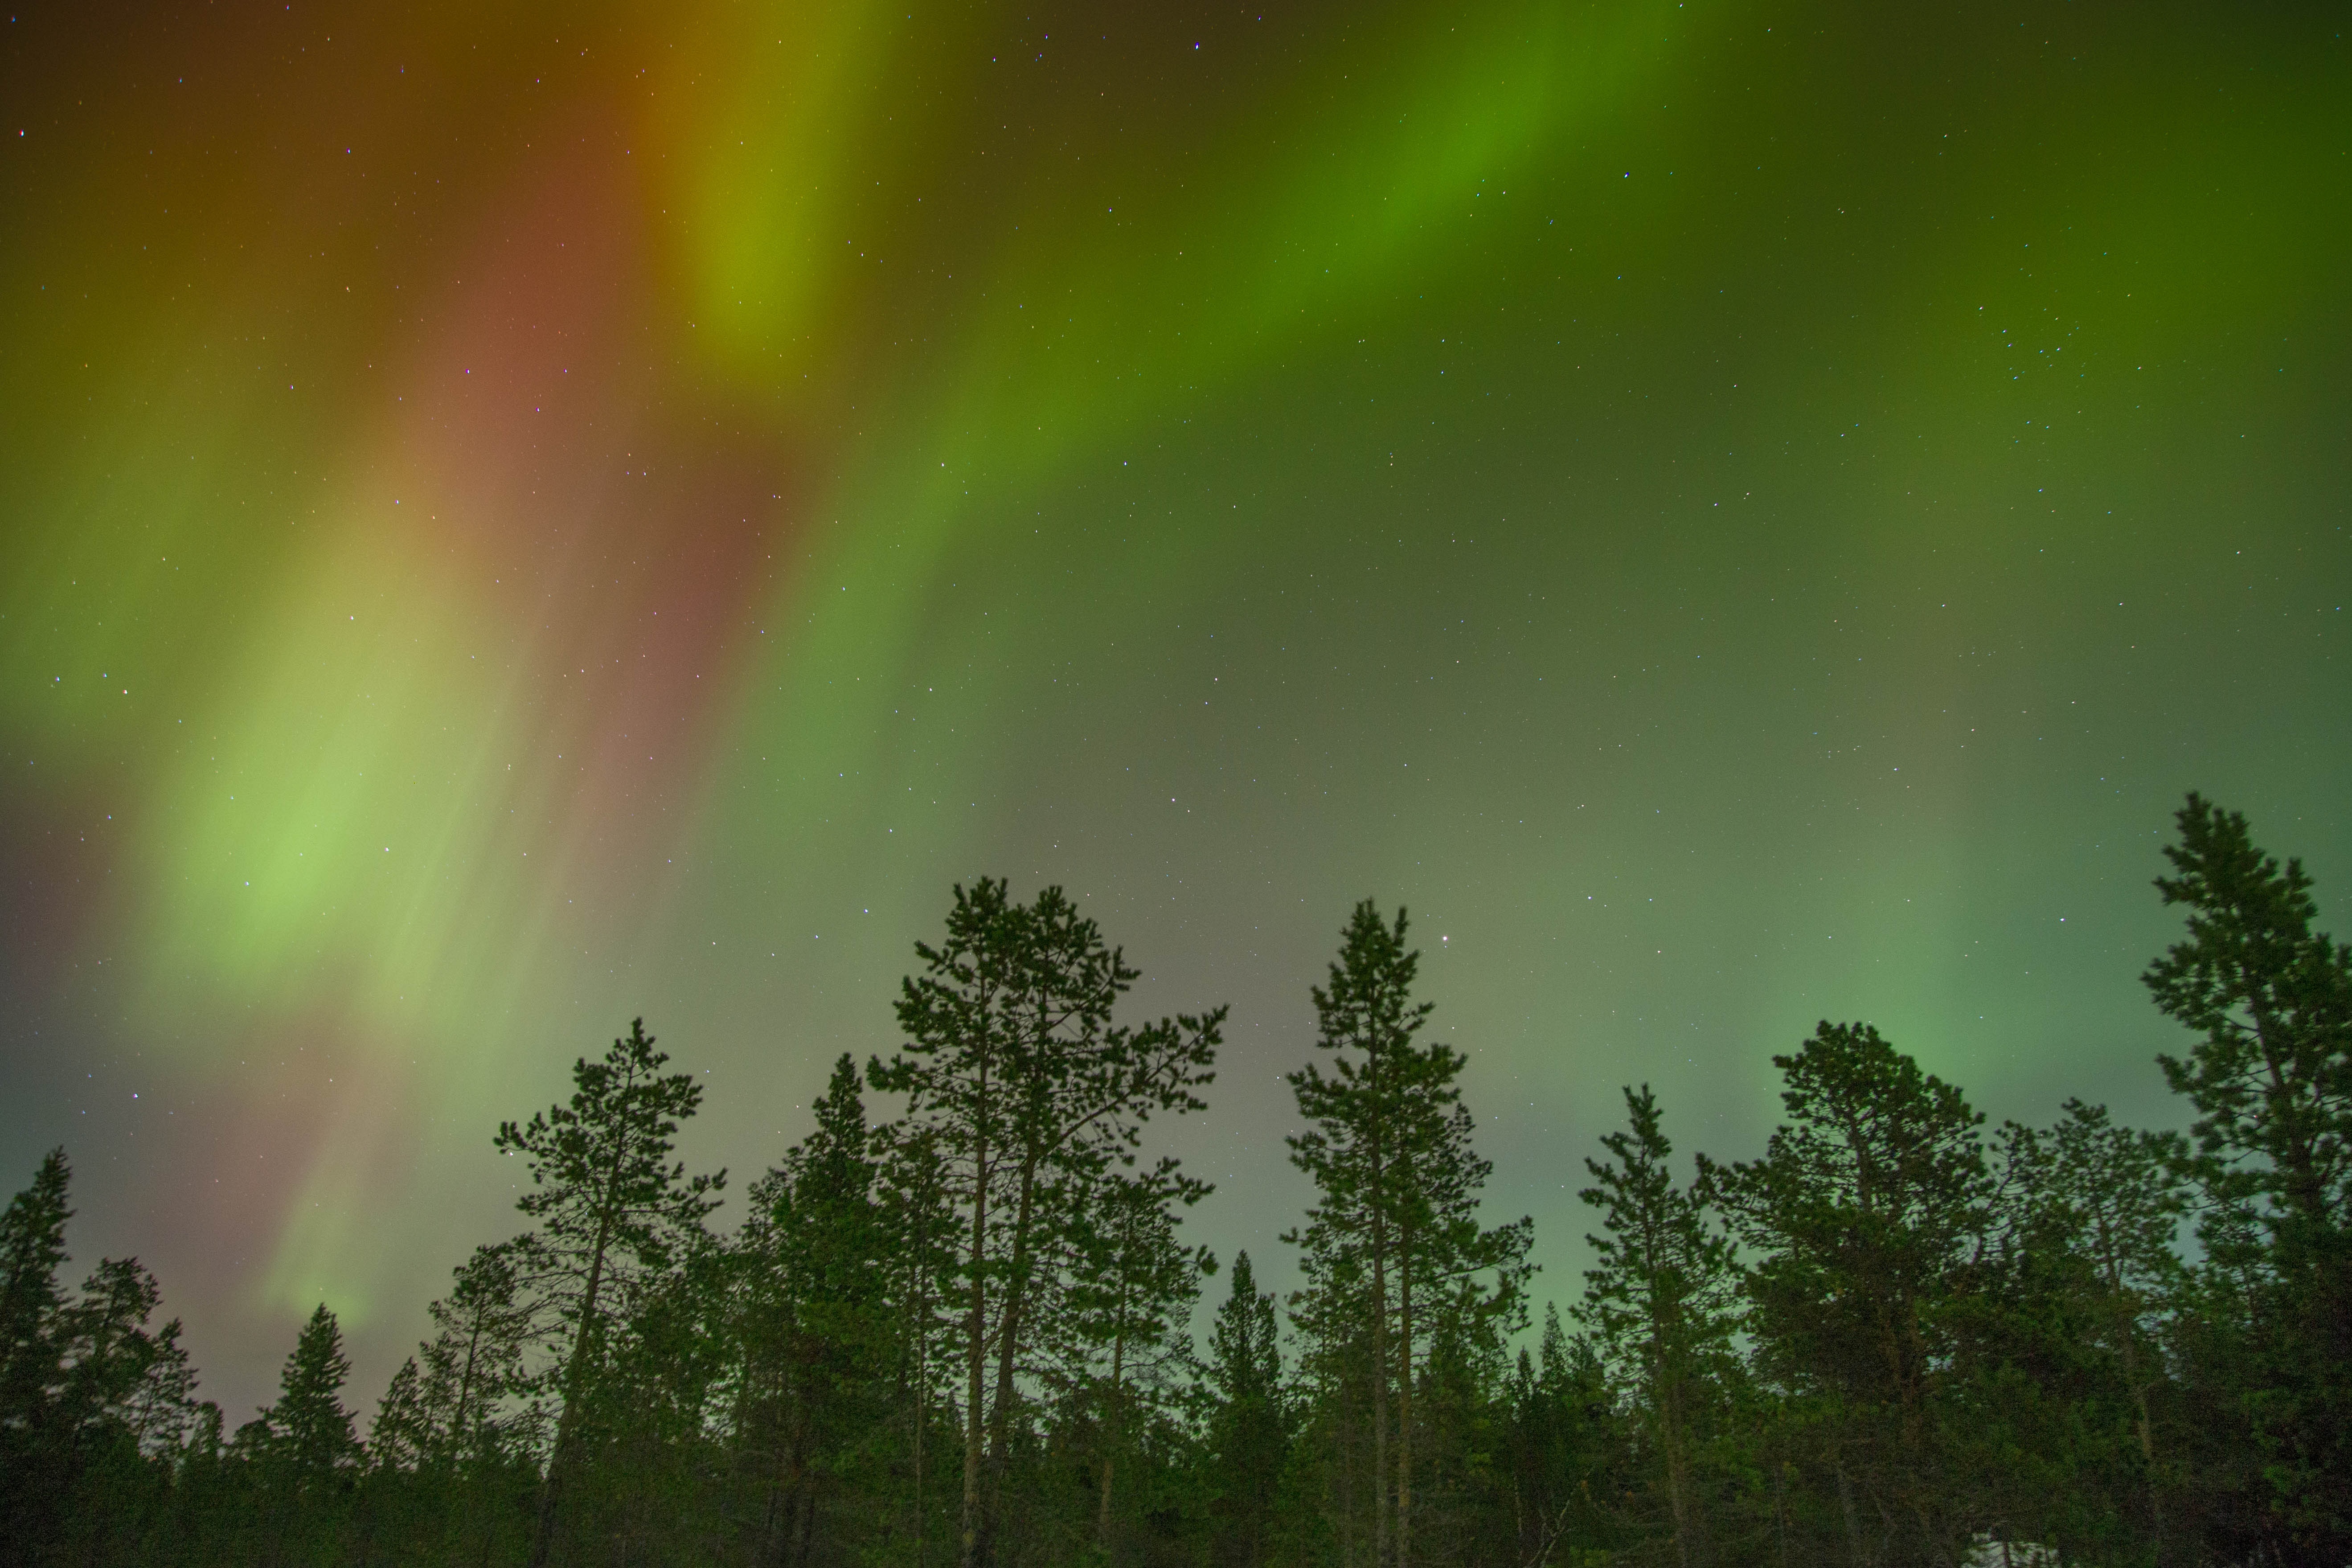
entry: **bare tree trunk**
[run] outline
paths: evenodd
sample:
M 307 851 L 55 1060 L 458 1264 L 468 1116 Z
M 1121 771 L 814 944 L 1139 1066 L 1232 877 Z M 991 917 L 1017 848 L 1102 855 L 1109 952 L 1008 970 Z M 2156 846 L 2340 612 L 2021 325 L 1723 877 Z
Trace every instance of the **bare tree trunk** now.
M 1381 1068 L 1384 1054 L 1377 1039 L 1367 1047 L 1366 1078 L 1374 1110 L 1370 1145 L 1372 1261 L 1372 1426 L 1373 1453 L 1371 1500 L 1373 1512 L 1372 1568 L 1388 1568 L 1389 1475 L 1387 1461 L 1387 1379 L 1389 1375 L 1387 1332 L 1387 1203 L 1382 1093 Z
M 1372 1568 L 1388 1568 L 1387 1379 L 1389 1375 L 1386 1314 L 1385 1231 L 1379 1191 L 1379 1168 L 1376 1155 L 1374 1181 L 1371 1390 L 1373 1460 L 1372 1468 Z
M 565 1374 L 563 1405 L 546 1476 L 542 1485 L 530 1559 L 531 1568 L 545 1568 L 550 1558 L 560 1499 L 577 1443 L 577 1408 L 583 1387 L 587 1361 L 598 1334 L 596 1314 L 605 1259 L 614 1224 L 612 1185 L 617 1180 L 621 1152 L 616 1146 L 606 1181 L 606 1194 L 583 1300 L 581 1319 Z
M 1395 1568 L 1408 1568 L 1410 1554 L 1412 1462 L 1413 1326 L 1412 1286 L 1412 1234 L 1409 1226 L 1402 1228 L 1399 1259 L 1400 1304 L 1398 1452 L 1396 1480 Z
M 996 1401 L 987 1424 L 989 1438 L 979 1527 L 973 1543 L 974 1557 L 966 1568 L 984 1568 L 993 1561 L 993 1537 L 1004 1472 L 1009 1463 L 1010 1428 L 1016 1392 L 1014 1379 L 1030 1249 L 1029 1233 L 1034 1213 L 1037 1158 L 1034 1151 L 1025 1156 L 1022 1167 L 1009 1275 L 1002 1296 L 998 1339 Z
M 1113 1361 L 1105 1426 L 1105 1447 L 1103 1458 L 1098 1521 L 1098 1545 L 1107 1555 L 1110 1550 L 1114 1468 L 1119 1428 L 1124 1338 L 1124 1289 L 1115 1327 Z
M 920 1261 L 927 1254 L 927 1237 L 919 1224 L 917 1237 L 916 1285 L 913 1290 L 915 1327 L 912 1456 L 914 1514 L 913 1529 L 916 1568 L 926 1568 L 924 1526 L 924 1447 L 927 1421 L 926 1403 L 928 1377 L 926 1355 L 929 1321 L 928 1279 Z
M 1850 1481 L 1840 1455 L 1833 1461 L 1843 1522 L 1849 1543 L 1850 1560 L 1854 1568 L 1867 1568 L 1854 1510 Z
M 961 1568 L 978 1568 L 982 1529 L 981 1478 L 982 1433 L 982 1399 L 985 1357 L 985 1232 L 989 1175 L 985 1131 L 978 1138 L 973 1167 L 972 1228 L 970 1247 L 971 1298 L 966 1319 L 966 1409 L 961 1526 Z M 983 1067 L 982 1100 L 986 1093 Z
M 794 1554 L 794 1568 L 807 1568 L 813 1542 L 815 1499 L 814 1480 L 803 1468 L 802 1494 L 798 1524 L 798 1536 Z
M 2139 1383 L 2127 1356 L 2126 1374 L 2134 1377 L 2134 1398 L 2137 1408 L 2139 1442 L 2147 1473 L 2147 1489 L 2152 1537 L 2153 1558 L 2156 1568 L 2164 1568 L 2167 1559 L 2164 1517 L 2160 1484 L 2157 1475 L 2152 1434 L 2152 1421 L 2145 1385 Z
M 1670 1503 L 1675 1527 L 1679 1568 L 1694 1568 L 1695 1562 L 1704 1562 L 1705 1554 L 1696 1539 L 1698 1531 L 1690 1493 L 1686 1434 L 1683 1418 L 1684 1389 L 1679 1377 L 1663 1378 L 1656 1395 L 1662 1430 L 1662 1447 L 1666 1465 Z

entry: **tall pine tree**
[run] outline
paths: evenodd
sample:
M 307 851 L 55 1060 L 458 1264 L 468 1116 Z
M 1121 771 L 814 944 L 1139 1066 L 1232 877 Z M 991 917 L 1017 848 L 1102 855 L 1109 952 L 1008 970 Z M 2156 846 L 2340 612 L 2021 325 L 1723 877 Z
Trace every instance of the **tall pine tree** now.
M 2283 1561 L 2340 1563 L 2352 1552 L 2352 949 L 2315 931 L 2312 879 L 2296 859 L 2282 864 L 2254 846 L 2247 820 L 2192 794 L 2177 816 L 2179 841 L 2165 849 L 2177 875 L 2157 879 L 2166 903 L 2187 908 L 2188 932 L 2144 976 L 2160 1009 L 2200 1037 L 2186 1056 L 2159 1058 L 2170 1085 L 2198 1110 L 2189 1170 L 2206 1197 L 2201 1232 L 2210 1267 L 2245 1279 L 2252 1290 L 2242 1343 L 2249 1438 L 2263 1453 L 2264 1549 Z
M 986 879 L 957 889 L 941 944 L 918 943 L 921 972 L 905 981 L 897 1014 L 907 1040 L 889 1063 L 874 1062 L 869 1077 L 876 1089 L 908 1096 L 908 1135 L 925 1135 L 959 1214 L 964 1426 L 961 1560 L 964 1568 L 984 1568 L 993 1561 L 1000 1495 L 1010 1460 L 1024 1353 L 1037 1335 L 1041 1302 L 1061 1281 L 1058 1260 L 1071 1256 L 1076 1203 L 1108 1163 L 1132 1150 L 1150 1115 L 1202 1109 L 1195 1089 L 1209 1083 L 1225 1008 L 1138 1026 L 1114 1024 L 1113 1006 L 1139 975 L 1056 887 L 1045 889 L 1027 906 L 1012 902 L 1003 881 Z
M 1362 1324 L 1369 1357 L 1359 1372 L 1369 1395 L 1370 1549 L 1375 1568 L 1411 1561 L 1419 1352 L 1443 1330 L 1465 1345 L 1508 1325 L 1518 1309 L 1531 1222 L 1481 1228 L 1475 1208 L 1490 1167 L 1475 1151 L 1458 1080 L 1467 1059 L 1444 1041 L 1417 1042 L 1434 1005 L 1412 999 L 1420 955 L 1405 943 L 1410 922 L 1402 908 L 1391 923 L 1366 899 L 1353 910 L 1325 984 L 1313 989 L 1320 1047 L 1332 1053 L 1328 1075 L 1315 1061 L 1287 1078 L 1309 1129 L 1288 1139 L 1293 1163 L 1314 1180 L 1318 1194 L 1305 1226 L 1285 1238 L 1302 1248 L 1307 1285 L 1296 1305 L 1309 1331 L 1323 1341 L 1327 1363 L 1344 1368 L 1356 1323 Z
M 697 1112 L 703 1090 L 688 1075 L 661 1073 L 667 1061 L 638 1018 L 600 1061 L 577 1060 L 571 1101 L 535 1114 L 528 1124 L 502 1123 L 494 1142 L 502 1152 L 525 1158 L 533 1184 L 516 1205 L 537 1226 L 513 1245 L 518 1272 L 544 1315 L 556 1361 L 557 1426 L 541 1497 L 532 1553 L 533 1568 L 541 1568 L 553 1551 L 563 1488 L 582 1458 L 582 1417 L 604 1356 L 617 1302 L 635 1278 L 660 1272 L 700 1233 L 703 1217 L 715 1205 L 725 1173 L 687 1175 L 683 1163 L 670 1161 L 678 1123 Z

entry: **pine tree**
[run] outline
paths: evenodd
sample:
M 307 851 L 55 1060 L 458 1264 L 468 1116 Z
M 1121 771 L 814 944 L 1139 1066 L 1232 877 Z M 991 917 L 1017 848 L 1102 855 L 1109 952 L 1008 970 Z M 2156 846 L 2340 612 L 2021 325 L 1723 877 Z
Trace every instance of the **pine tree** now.
M 1171 1157 L 1139 1173 L 1106 1173 L 1078 1208 L 1066 1327 L 1074 1332 L 1074 1357 L 1085 1370 L 1080 1381 L 1097 1431 L 1098 1498 L 1096 1533 L 1097 1547 L 1108 1554 L 1112 1549 L 1115 1484 L 1120 1454 L 1133 1446 L 1132 1425 L 1174 1392 L 1174 1384 L 1163 1375 L 1179 1330 L 1187 1323 L 1203 1276 L 1214 1270 L 1214 1258 L 1204 1248 L 1186 1248 L 1178 1241 L 1176 1206 L 1190 1206 L 1211 1191 L 1208 1184 L 1181 1174 Z
M 1701 1194 L 1676 1183 L 1670 1169 L 1672 1144 L 1664 1133 L 1654 1096 L 1647 1084 L 1623 1090 L 1630 1125 L 1602 1138 L 1612 1161 L 1585 1161 L 1596 1183 L 1579 1196 L 1601 1212 L 1604 1236 L 1588 1236 L 1597 1265 L 1585 1272 L 1586 1296 L 1575 1310 L 1624 1384 L 1638 1391 L 1664 1475 L 1677 1561 L 1685 1568 L 1712 1561 L 1708 1522 L 1695 1469 L 1706 1405 L 1728 1361 L 1738 1277 L 1734 1247 L 1712 1224 Z
M 2068 1296 L 2049 1333 L 2083 1335 L 2111 1361 L 2130 1409 L 2137 1473 L 2128 1485 L 2139 1494 L 2148 1550 L 2158 1563 L 2169 1556 L 2165 1506 L 2167 1456 L 2160 1458 L 2154 1395 L 2168 1382 L 2163 1350 L 2185 1281 L 2176 1237 L 2186 1207 L 2178 1137 L 2115 1126 L 2105 1108 L 2069 1099 L 2063 1120 L 2048 1130 L 2005 1126 L 2003 1164 L 2024 1246 L 2065 1253 L 2077 1262 Z
M 1923 1072 L 1866 1025 L 1823 1025 L 1795 1056 L 1772 1058 L 1784 1073 L 1786 1121 L 1771 1135 L 1763 1159 L 1702 1170 L 1756 1260 L 1747 1283 L 1760 1372 L 1803 1410 L 1803 1426 L 1820 1435 L 1813 1458 L 1829 1473 L 1845 1552 L 1853 1561 L 1904 1564 L 1941 1561 L 1969 1531 L 1941 1485 L 1935 1401 L 1948 1347 L 1939 1312 L 1989 1223 L 1991 1189 L 1974 1112 L 1958 1089 Z
M 536 1426 L 536 1410 L 514 1403 L 527 1393 L 526 1350 L 535 1331 L 531 1303 L 523 1298 L 509 1247 L 483 1246 L 453 1272 L 451 1291 L 427 1309 L 436 1333 L 418 1348 L 423 1396 L 431 1422 L 429 1441 L 433 1453 L 458 1465 L 496 1463 L 527 1444 Z
M 941 945 L 917 944 L 923 972 L 905 981 L 897 1016 L 908 1039 L 889 1063 L 873 1062 L 869 1077 L 876 1089 L 907 1095 L 908 1121 L 929 1135 L 959 1212 L 961 1258 L 964 1449 L 961 1561 L 965 1568 L 984 1568 L 993 1561 L 998 1497 L 1010 1457 L 1022 1354 L 1036 1335 L 1041 1299 L 1058 1283 L 1051 1259 L 1069 1253 L 1074 1202 L 1108 1162 L 1133 1149 L 1150 1115 L 1203 1108 L 1194 1089 L 1208 1083 L 1225 1008 L 1137 1027 L 1112 1024 L 1113 1005 L 1139 975 L 1055 887 L 1024 906 L 1009 902 L 1004 882 L 984 879 L 970 889 L 958 886 Z
M 1369 1340 L 1371 1568 L 1387 1568 L 1393 1510 L 1389 1453 L 1391 1377 L 1391 1279 L 1400 1215 L 1410 1186 L 1399 1171 L 1408 1110 L 1409 1053 L 1435 1005 L 1411 998 L 1419 956 L 1405 945 L 1408 919 L 1402 909 L 1391 928 L 1369 899 L 1353 910 L 1326 984 L 1312 989 L 1320 1048 L 1333 1052 L 1331 1076 L 1312 1061 L 1288 1079 L 1309 1131 L 1288 1138 L 1293 1163 L 1314 1180 L 1318 1194 L 1305 1226 L 1284 1238 L 1303 1248 L 1309 1300 L 1297 1303 L 1329 1341 L 1337 1325 L 1354 1316 L 1352 1297 L 1359 1295 Z
M 521 1300 L 508 1246 L 482 1246 L 453 1271 L 450 1292 L 427 1306 L 435 1333 L 396 1372 L 380 1404 L 368 1440 L 370 1505 L 380 1512 L 379 1531 L 405 1534 L 411 1552 L 487 1558 L 516 1497 L 536 1489 L 535 1455 L 543 1424 L 525 1361 L 536 1331 L 530 1303 Z
M 1396 1563 L 1402 1568 L 1411 1559 L 1420 1506 L 1417 1479 L 1444 1446 L 1462 1459 L 1461 1437 L 1481 1416 L 1486 1399 L 1507 1336 L 1522 1326 L 1533 1221 L 1527 1217 L 1488 1229 L 1478 1223 L 1478 1201 L 1493 1167 L 1474 1148 L 1475 1118 L 1460 1098 L 1458 1079 L 1467 1059 L 1451 1045 L 1434 1041 L 1403 1057 L 1405 1108 L 1395 1169 L 1403 1185 L 1395 1237 L 1398 1315 L 1398 1423 Z M 1434 1402 L 1424 1406 L 1420 1394 L 1425 1384 Z
M 703 1217 L 717 1203 L 725 1173 L 688 1177 L 683 1163 L 669 1162 L 677 1125 L 698 1110 L 702 1090 L 688 1074 L 661 1074 L 667 1060 L 637 1019 L 600 1061 L 577 1060 L 571 1102 L 534 1115 L 525 1126 L 505 1121 L 493 1142 L 503 1152 L 526 1158 L 533 1184 L 516 1205 L 538 1226 L 513 1245 L 518 1271 L 552 1331 L 559 1411 L 532 1551 L 533 1568 L 541 1568 L 552 1552 L 563 1488 L 581 1459 L 581 1417 L 606 1354 L 615 1301 L 635 1280 L 664 1270 L 700 1234 Z
M 2144 976 L 2160 1009 L 2201 1037 L 2185 1058 L 2159 1057 L 2169 1084 L 2199 1110 L 2188 1168 L 2207 1199 L 2201 1231 L 2211 1267 L 2256 1277 L 2246 1353 L 2255 1385 L 2243 1391 L 2270 1489 L 2268 1549 L 2284 1559 L 2334 1563 L 2352 1556 L 2352 1493 L 2341 1482 L 2352 1470 L 2352 949 L 2314 930 L 2313 881 L 2296 859 L 2282 865 L 2254 846 L 2246 819 L 2191 795 L 2177 816 L 2180 840 L 2165 850 L 2178 875 L 2156 881 L 2166 903 L 2188 906 L 2188 932 Z
M 1625 1491 L 1630 1459 L 1614 1415 L 1605 1369 L 1587 1337 L 1568 1338 L 1555 1306 L 1548 1302 L 1538 1353 L 1520 1348 L 1512 1382 L 1508 1463 L 1509 1522 L 1517 1568 L 1541 1568 L 1557 1555 L 1572 1562 L 1612 1551 L 1622 1543 L 1612 1501 Z
M 621 1562 L 656 1560 L 688 1542 L 709 1538 L 709 1520 L 722 1499 L 714 1484 L 723 1470 L 723 1445 L 716 1424 L 731 1363 L 727 1331 L 731 1312 L 730 1259 L 715 1239 L 700 1232 L 689 1237 L 670 1268 L 640 1279 L 617 1311 L 609 1333 L 607 1363 L 589 1389 L 583 1431 L 594 1434 L 576 1475 L 579 1484 L 567 1502 L 566 1551 L 578 1555 L 592 1542 Z
M 1461 1102 L 1458 1078 L 1467 1061 L 1449 1044 L 1415 1044 L 1434 1006 L 1412 999 L 1420 955 L 1406 945 L 1409 920 L 1402 909 L 1391 924 L 1368 899 L 1353 909 L 1326 984 L 1313 989 L 1320 1047 L 1333 1053 L 1329 1076 L 1314 1061 L 1287 1078 L 1309 1131 L 1288 1138 L 1293 1163 L 1314 1179 L 1318 1194 L 1305 1226 L 1284 1238 L 1302 1248 L 1307 1284 L 1293 1310 L 1332 1350 L 1350 1335 L 1349 1321 L 1360 1317 L 1368 1330 L 1371 1548 L 1374 1568 L 1390 1563 L 1405 1568 L 1411 1554 L 1416 1352 L 1432 1327 L 1416 1310 L 1442 1299 L 1460 1332 L 1475 1338 L 1507 1321 L 1517 1309 L 1531 1228 L 1527 1219 L 1489 1230 L 1476 1222 L 1476 1203 L 1490 1168 L 1471 1146 L 1472 1119 Z M 1390 1455 L 1391 1389 L 1396 1402 L 1396 1455 Z
M 937 1447 L 932 1431 L 945 1411 L 954 1426 L 952 1395 L 943 1397 L 942 1378 L 952 1368 L 951 1339 L 958 1321 L 944 1291 L 957 1271 L 957 1217 L 948 1187 L 948 1173 L 938 1152 L 935 1129 L 900 1124 L 876 1130 L 877 1216 L 886 1241 L 897 1400 L 906 1477 L 906 1525 L 915 1568 L 928 1568 Z

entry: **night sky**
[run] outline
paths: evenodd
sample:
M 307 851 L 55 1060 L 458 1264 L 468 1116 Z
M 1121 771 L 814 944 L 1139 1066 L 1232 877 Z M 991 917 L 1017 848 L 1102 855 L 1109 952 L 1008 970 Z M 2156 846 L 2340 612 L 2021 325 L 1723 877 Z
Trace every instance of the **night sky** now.
M 342 1315 L 369 1407 L 458 1259 L 517 1224 L 493 1127 L 546 1104 L 636 1013 L 710 1092 L 683 1152 L 744 1183 L 798 1138 L 833 1058 L 891 1048 L 894 990 L 962 878 L 1064 885 L 1144 972 L 1135 1013 L 1234 1005 L 1213 1104 L 1163 1140 L 1219 1186 L 1190 1228 L 1289 1279 L 1279 1235 L 1307 1200 L 1282 1147 L 1318 981 L 1355 899 L 1410 906 L 1438 1027 L 1467 1052 L 1495 1219 L 1536 1215 L 1538 1298 L 1574 1295 L 1587 1217 L 1573 1195 L 1625 1081 L 1654 1081 L 1682 1151 L 1752 1154 L 1779 1108 L 1771 1063 L 1823 1017 L 1868 1019 L 1999 1118 L 2051 1119 L 2069 1093 L 2177 1125 L 2153 1053 L 2179 1043 L 2136 979 L 2178 926 L 2148 886 L 2183 793 L 2209 792 L 2318 875 L 2326 927 L 2352 928 L 2352 61 L 2336 5 L 1349 3 L 1211 6 L 779 4 L 30 4 L 0 30 L 0 1171 L 9 1192 L 61 1141 L 78 1167 L 73 1271 L 131 1252 L 157 1270 L 212 1396 L 244 1415 L 320 1299 Z

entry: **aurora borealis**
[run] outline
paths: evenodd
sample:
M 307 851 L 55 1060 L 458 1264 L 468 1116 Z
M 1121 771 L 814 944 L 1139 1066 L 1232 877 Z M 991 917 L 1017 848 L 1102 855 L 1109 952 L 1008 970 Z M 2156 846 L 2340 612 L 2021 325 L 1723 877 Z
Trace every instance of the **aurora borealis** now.
M 0 971 L 7 984 L 0 1135 L 13 1188 L 61 1141 L 77 1162 L 76 1268 L 132 1251 L 157 1271 L 215 1399 L 254 1404 L 314 1302 L 341 1313 L 371 1401 L 456 1260 L 515 1222 L 491 1137 L 638 1016 L 712 1089 L 686 1152 L 746 1180 L 793 1142 L 835 1056 L 889 1049 L 894 988 L 961 878 L 1064 884 L 1144 971 L 1139 1009 L 1234 1005 L 1217 1090 L 1170 1144 L 1216 1183 L 1198 1238 L 1273 1259 L 1306 1191 L 1283 1157 L 1314 981 L 1357 897 L 1411 906 L 1439 1022 L 1467 1052 L 1498 1212 L 1536 1215 L 1540 1296 L 1574 1292 L 1585 1154 L 1631 1079 L 1654 1081 L 1682 1148 L 1746 1154 L 1776 1112 L 1770 1062 L 1823 1016 L 1870 1019 L 2000 1120 L 2084 1094 L 2128 1119 L 2179 1120 L 2150 1058 L 2172 1040 L 2136 979 L 2174 929 L 2148 885 L 2179 796 L 2203 789 L 2315 872 L 2328 928 L 2351 927 L 2352 62 L 2333 7 L 1677 3 L 1038 8 L 684 0 L 674 5 L 26 5 L 1 26 L 0 289 Z

